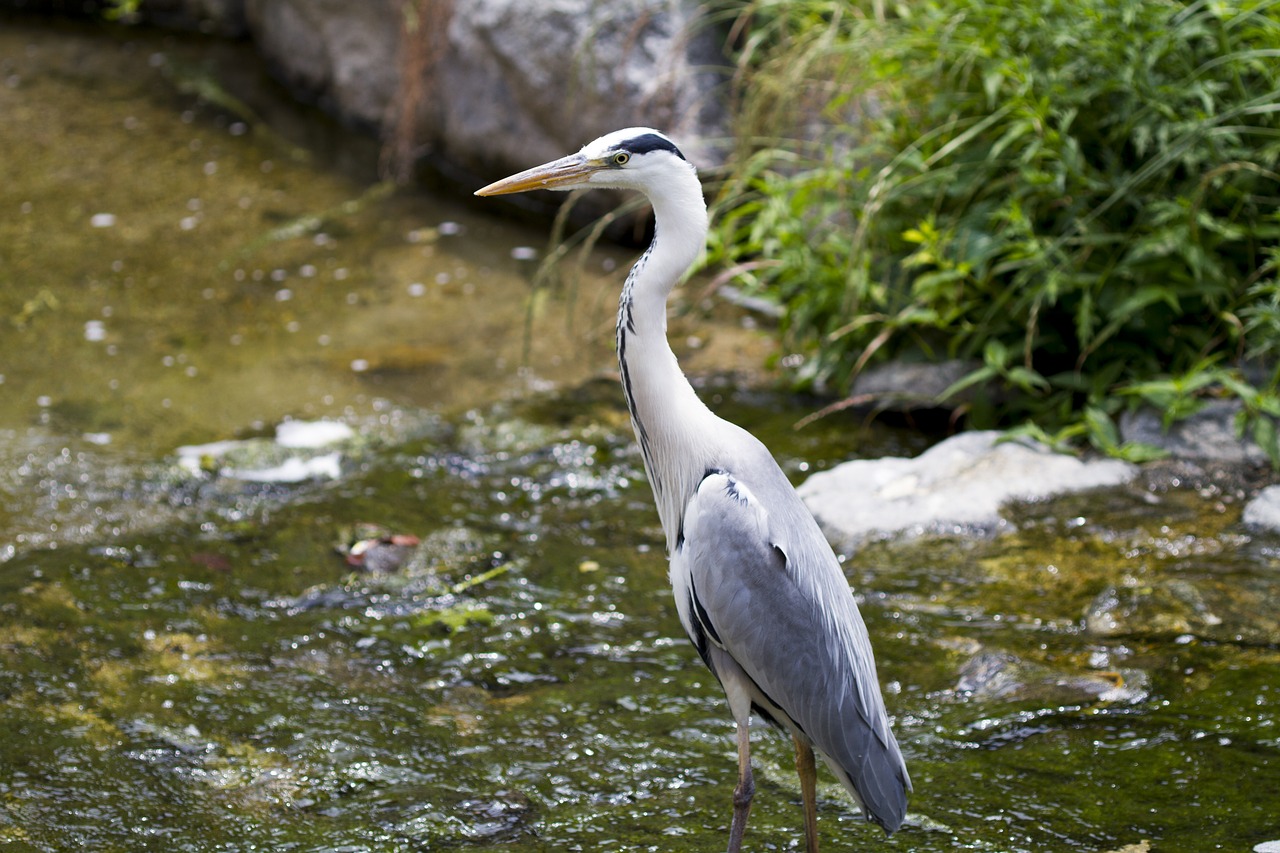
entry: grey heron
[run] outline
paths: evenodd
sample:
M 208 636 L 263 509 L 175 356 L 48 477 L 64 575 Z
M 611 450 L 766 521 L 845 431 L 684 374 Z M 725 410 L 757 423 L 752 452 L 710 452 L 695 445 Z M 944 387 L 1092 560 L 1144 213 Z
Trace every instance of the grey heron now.
M 815 750 L 870 819 L 891 833 L 903 823 L 911 783 L 883 703 L 869 636 L 836 555 L 767 448 L 747 431 L 716 416 L 704 405 L 681 370 L 666 337 L 666 298 L 703 249 L 709 219 L 697 171 L 668 137 L 650 128 L 629 128 L 604 135 L 575 153 L 485 186 L 476 195 L 489 196 L 543 189 L 608 188 L 636 190 L 647 196 L 655 213 L 655 238 L 624 280 L 615 331 L 622 385 L 666 539 L 671 581 L 680 622 L 699 654 L 721 684 L 737 729 L 738 773 L 728 851 L 740 851 L 754 791 L 748 726 L 753 712 L 792 735 L 802 792 L 807 851 L 817 852 Z

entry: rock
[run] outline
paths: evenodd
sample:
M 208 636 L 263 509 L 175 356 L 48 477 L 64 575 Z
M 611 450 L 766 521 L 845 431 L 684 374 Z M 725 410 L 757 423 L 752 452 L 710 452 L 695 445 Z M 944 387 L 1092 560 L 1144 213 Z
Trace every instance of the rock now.
M 1156 577 L 1147 582 L 1108 587 L 1098 594 L 1085 610 L 1085 626 L 1090 634 L 1101 638 L 1132 637 L 1160 640 L 1196 637 L 1213 642 L 1268 646 L 1280 643 L 1280 619 L 1275 610 L 1276 583 L 1269 577 L 1238 576 L 1229 581 L 1202 578 L 1193 580 L 1179 577 Z
M 700 165 L 718 162 L 708 140 L 727 135 L 727 112 L 718 94 L 725 80 L 719 34 L 700 19 L 700 4 L 686 0 L 654 0 L 602 2 L 598 0 L 479 0 L 455 6 L 449 28 L 449 56 L 441 67 L 443 90 L 449 93 L 436 135 L 444 139 L 443 154 L 476 170 L 500 171 L 523 168 L 570 153 L 597 136 L 624 127 L 649 124 L 674 136 L 690 160 Z
M 1161 412 L 1148 408 L 1122 415 L 1119 424 L 1122 440 L 1140 442 L 1161 448 L 1175 457 L 1233 463 L 1263 464 L 1269 462 L 1266 453 L 1254 442 L 1237 434 L 1236 420 L 1243 407 L 1239 400 L 1213 400 L 1194 415 L 1172 424 L 1167 431 L 1163 428 Z
M 1280 532 L 1280 485 L 1273 485 L 1264 489 L 1244 507 L 1243 520 L 1246 526 L 1254 529 L 1275 532 Z
M 1035 701 L 1046 705 L 1069 704 L 1098 700 L 1105 701 L 1133 701 L 1142 696 L 1144 691 L 1140 685 L 1126 685 L 1125 680 L 1119 673 L 1074 673 L 1057 670 L 1019 657 L 1009 652 L 983 651 L 973 657 L 962 666 L 955 689 L 957 693 L 972 699 L 1011 701 Z
M 640 2 L 585 0 L 476 0 L 466 3 L 396 0 L 245 0 L 248 28 L 259 49 L 288 86 L 352 124 L 387 130 L 399 96 L 418 96 L 414 108 L 415 138 L 453 165 L 488 174 L 517 170 L 574 151 L 590 139 L 622 127 L 648 123 L 673 134 L 694 162 L 717 163 L 707 140 L 727 135 L 727 114 L 718 94 L 725 75 L 710 69 L 725 66 L 716 32 L 699 19 L 699 4 L 688 0 L 644 0 Z M 421 78 L 401 87 L 401 33 L 413 31 L 405 16 L 424 22 L 416 37 L 440 40 L 426 49 Z
M 514 790 L 498 791 L 494 798 L 468 798 L 457 805 L 458 816 L 466 825 L 466 837 L 471 838 L 492 838 L 504 835 L 513 831 L 522 823 L 531 811 L 530 801 L 523 793 Z
M 1173 637 L 1190 634 L 1207 636 L 1224 621 L 1215 614 L 1195 585 L 1185 580 L 1170 580 L 1153 585 L 1124 587 L 1108 587 L 1098 594 L 1085 611 L 1086 629 L 1095 636 L 1110 637 L 1139 635 L 1149 637 Z
M 1126 483 L 1136 476 L 1136 466 L 1115 460 L 1083 460 L 1055 452 L 1043 445 L 1024 441 L 1001 441 L 1001 433 L 994 431 L 961 433 L 942 442 L 913 459 L 891 457 L 874 460 L 855 460 L 811 476 L 798 491 L 830 538 L 841 548 L 850 551 L 867 538 L 903 533 L 987 531 L 1001 524 L 1000 507 L 1008 502 L 1038 500 L 1065 493 Z
M 221 473 L 223 477 L 251 482 L 268 483 L 297 483 L 314 479 L 338 479 L 341 475 L 341 453 L 334 452 L 304 459 L 299 457 L 291 457 L 274 466 L 262 468 L 224 468 Z
M 355 431 L 348 425 L 342 422 L 325 419 L 314 421 L 287 420 L 276 427 L 276 441 L 280 446 L 290 448 L 319 448 L 347 441 L 356 437 Z
M 981 365 L 973 360 L 950 359 L 935 363 L 892 361 L 868 367 L 859 374 L 850 392 L 852 398 L 869 398 L 870 405 L 895 411 L 944 406 L 951 409 L 968 398 L 964 392 L 946 400 L 939 399 L 949 388 Z
M 334 421 L 287 421 L 279 425 L 275 439 L 256 438 L 241 440 L 229 440 L 179 447 L 176 452 L 180 468 L 190 474 L 198 475 L 212 473 L 230 479 L 261 483 L 296 483 L 314 479 L 336 479 L 341 477 L 343 454 L 340 450 L 320 451 L 337 446 L 350 444 L 357 436 L 347 425 Z
M 1257 573 L 1238 573 L 1222 576 L 1153 576 L 1102 589 L 1084 611 L 1084 625 L 1091 635 L 1103 638 L 1132 637 L 1155 640 L 1200 638 L 1215 643 L 1242 643 L 1246 646 L 1270 647 L 1280 643 L 1280 613 L 1275 612 L 1276 580 L 1270 570 Z
M 350 124 L 379 128 L 397 86 L 398 68 L 397 62 L 402 14 L 400 0 L 365 0 L 356 4 L 340 0 L 244 0 L 248 29 L 260 53 L 288 87 L 305 99 L 315 101 Z

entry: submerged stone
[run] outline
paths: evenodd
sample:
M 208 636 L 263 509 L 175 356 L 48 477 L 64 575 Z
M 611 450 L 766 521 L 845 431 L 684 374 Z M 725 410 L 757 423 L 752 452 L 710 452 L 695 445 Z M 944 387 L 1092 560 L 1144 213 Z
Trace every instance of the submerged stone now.
M 467 824 L 465 831 L 469 837 L 492 839 L 515 830 L 531 811 L 531 804 L 527 796 L 520 791 L 502 790 L 491 798 L 469 798 L 460 803 L 458 808 Z
M 315 421 L 285 421 L 276 427 L 276 443 L 283 447 L 296 448 L 318 448 L 337 444 L 353 439 L 356 433 L 350 426 L 340 421 L 323 419 Z
M 1050 705 L 1097 701 L 1133 700 L 1142 694 L 1140 685 L 1129 684 L 1119 672 L 1068 672 L 1027 660 L 1009 652 L 997 651 L 981 651 L 961 667 L 955 689 L 957 693 L 974 699 L 1016 701 L 1034 701 Z
M 224 469 L 222 473 L 230 478 L 254 482 L 277 483 L 297 483 L 312 479 L 338 479 L 341 474 L 341 455 L 335 452 L 305 459 L 294 457 L 287 458 L 281 464 L 265 468 L 253 469 L 244 469 L 234 468 Z
M 1223 620 L 1212 611 L 1195 585 L 1184 580 L 1174 580 L 1154 585 L 1123 587 L 1109 587 L 1098 594 L 1085 613 L 1086 626 L 1090 633 L 1104 637 L 1132 635 L 1159 636 L 1193 634 L 1206 635 Z
M 338 479 L 342 472 L 343 452 L 331 448 L 348 446 L 357 435 L 348 425 L 334 421 L 322 420 L 313 422 L 287 421 L 278 426 L 275 439 L 256 438 L 241 440 L 225 440 L 199 445 L 181 446 L 177 450 L 179 468 L 193 474 L 213 473 L 226 478 L 263 483 L 297 483 L 313 479 Z
M 1272 590 L 1266 582 L 1241 579 L 1229 584 L 1203 580 L 1195 582 L 1182 578 L 1159 578 L 1140 585 L 1107 587 L 1085 608 L 1085 625 L 1090 634 L 1100 637 L 1142 637 L 1152 639 L 1196 637 L 1217 642 L 1268 645 L 1280 643 L 1280 621 L 1275 613 Z

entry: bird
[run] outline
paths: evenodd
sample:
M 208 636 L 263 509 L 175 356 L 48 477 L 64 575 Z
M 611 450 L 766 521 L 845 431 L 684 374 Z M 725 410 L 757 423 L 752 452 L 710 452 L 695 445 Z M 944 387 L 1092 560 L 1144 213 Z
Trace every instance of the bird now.
M 792 737 L 801 789 L 807 852 L 818 853 L 815 753 L 820 756 L 869 819 L 891 834 L 903 824 L 911 782 L 883 702 L 869 635 L 839 561 L 820 528 L 765 445 L 743 428 L 717 416 L 703 403 L 679 365 L 667 339 L 667 300 L 704 248 L 710 220 L 696 168 L 668 136 L 653 128 L 633 127 L 606 134 L 572 154 L 512 175 L 475 191 L 479 197 L 532 191 L 595 188 L 638 191 L 647 197 L 654 214 L 654 237 L 621 286 L 616 327 L 616 349 L 622 388 L 666 540 L 670 580 L 680 623 L 704 663 L 719 681 L 736 727 L 738 767 L 727 853 L 740 853 L 755 790 L 750 755 L 750 724 L 753 713 Z

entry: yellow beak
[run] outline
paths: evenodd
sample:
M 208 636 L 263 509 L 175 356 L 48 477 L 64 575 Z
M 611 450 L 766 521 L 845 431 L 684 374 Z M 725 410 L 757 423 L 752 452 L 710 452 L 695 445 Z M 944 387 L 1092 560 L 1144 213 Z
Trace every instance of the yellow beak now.
M 475 192 L 476 196 L 489 196 L 518 193 L 534 190 L 573 186 L 585 183 L 590 175 L 602 169 L 602 164 L 588 160 L 580 154 L 573 154 L 549 163 L 537 166 L 493 183 Z

